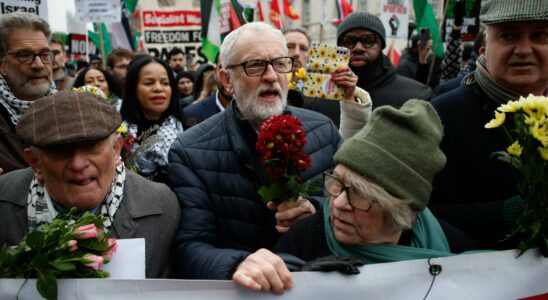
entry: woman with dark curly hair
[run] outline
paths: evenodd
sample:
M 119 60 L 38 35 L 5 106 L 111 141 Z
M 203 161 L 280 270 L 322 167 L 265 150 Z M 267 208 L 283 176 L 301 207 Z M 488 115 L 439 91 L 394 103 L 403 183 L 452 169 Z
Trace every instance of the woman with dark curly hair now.
M 185 117 L 179 106 L 179 96 L 173 75 L 168 65 L 160 59 L 147 55 L 138 55 L 130 62 L 126 79 L 125 93 L 120 112 L 127 128 L 128 134 L 134 137 L 135 141 L 130 150 L 137 172 L 152 180 L 162 182 L 167 182 L 166 171 L 168 150 L 175 139 L 187 126 Z
M 107 100 L 107 102 L 115 106 L 118 111 L 120 110 L 121 104 L 120 88 L 118 83 L 114 77 L 109 73 L 103 69 L 97 68 L 86 67 L 79 73 L 75 80 L 73 87 L 78 88 L 87 85 L 96 87 L 100 89 L 104 94 Z

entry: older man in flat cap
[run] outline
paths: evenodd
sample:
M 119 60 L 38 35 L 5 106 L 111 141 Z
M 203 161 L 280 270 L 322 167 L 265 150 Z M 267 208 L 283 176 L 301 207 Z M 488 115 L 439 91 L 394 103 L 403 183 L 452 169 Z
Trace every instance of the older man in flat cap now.
M 105 225 L 116 238 L 145 238 L 146 248 L 146 277 L 168 277 L 168 260 L 171 244 L 179 224 L 180 212 L 176 197 L 167 186 L 149 181 L 126 170 L 120 159 L 122 141 L 116 130 L 122 122 L 118 112 L 97 95 L 85 92 L 60 92 L 35 101 L 22 116 L 16 128 L 18 134 L 29 147 L 24 149 L 24 157 L 30 168 L 14 171 L 0 176 L 0 244 L 12 245 L 18 243 L 24 235 L 41 223 L 50 222 L 59 213 L 75 206 L 80 212 L 89 211 L 106 216 Z
M 490 0 L 481 7 L 480 20 L 486 25 L 485 38 L 485 46 L 481 48 L 476 71 L 465 77 L 462 86 L 452 92 L 436 98 L 432 103 L 439 113 L 443 123 L 445 134 L 440 146 L 447 157 L 447 165 L 434 183 L 434 189 L 430 203 L 432 211 L 439 217 L 459 227 L 474 237 L 485 248 L 503 249 L 516 247 L 515 241 L 500 242 L 514 226 L 516 218 L 521 214 L 523 203 L 516 188 L 516 181 L 511 166 L 499 160 L 490 158 L 491 153 L 505 150 L 509 143 L 503 133 L 497 130 L 487 130 L 483 127 L 494 115 L 495 109 L 502 104 L 529 94 L 546 95 L 548 84 L 548 6 L 546 0 L 511 1 L 505 0 Z

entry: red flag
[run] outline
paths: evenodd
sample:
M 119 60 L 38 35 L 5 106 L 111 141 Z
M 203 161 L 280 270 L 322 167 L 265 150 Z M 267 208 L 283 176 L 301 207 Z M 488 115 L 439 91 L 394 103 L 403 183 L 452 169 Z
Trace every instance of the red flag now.
M 288 16 L 291 19 L 295 20 L 301 18 L 289 2 L 289 0 L 283 0 L 284 10 L 284 15 Z M 275 1 L 277 0 L 273 0 Z
M 232 4 L 232 5 L 229 5 L 230 9 L 230 21 L 231 29 L 234 30 L 242 26 L 242 24 Z
M 395 68 L 396 67 L 397 67 L 401 55 L 400 54 L 400 53 L 395 46 L 394 48 L 394 43 L 392 42 L 389 47 L 387 54 L 387 56 L 391 61 Z
M 261 1 L 258 1 L 257 5 L 257 9 L 256 12 L 259 15 L 255 18 L 254 16 L 254 21 L 264 21 L 264 17 L 262 8 Z
M 283 21 L 281 15 L 280 9 L 279 7 L 278 0 L 272 0 L 270 9 L 270 13 L 269 15 L 270 21 L 275 28 L 281 29 L 283 25 Z
M 338 19 L 334 20 L 332 24 L 337 26 L 341 23 L 343 19 L 347 17 L 350 13 L 354 12 L 353 8 L 352 7 L 347 0 L 336 0 L 336 5 L 338 13 Z

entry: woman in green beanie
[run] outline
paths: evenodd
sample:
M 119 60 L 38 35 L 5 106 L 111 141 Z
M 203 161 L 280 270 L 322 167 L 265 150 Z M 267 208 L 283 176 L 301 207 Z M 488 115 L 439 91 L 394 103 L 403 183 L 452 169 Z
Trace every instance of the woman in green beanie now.
M 475 249 L 475 243 L 463 233 L 447 224 L 439 222 L 426 207 L 432 188 L 431 184 L 434 177 L 444 166 L 446 159 L 439 147 L 443 132 L 441 121 L 432 106 L 427 101 L 409 100 L 399 110 L 392 107 L 382 107 L 374 111 L 371 120 L 359 133 L 345 141 L 334 157 L 336 165 L 334 171 L 324 173 L 324 186 L 329 198 L 323 210 L 297 224 L 279 241 L 274 251 L 292 254 L 306 261 L 328 255 L 353 256 L 365 263 L 376 263 L 447 256 L 464 251 Z

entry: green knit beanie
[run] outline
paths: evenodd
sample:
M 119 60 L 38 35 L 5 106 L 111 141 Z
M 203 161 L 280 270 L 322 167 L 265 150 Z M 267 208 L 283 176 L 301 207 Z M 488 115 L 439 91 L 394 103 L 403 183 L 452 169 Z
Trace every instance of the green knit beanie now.
M 354 136 L 345 141 L 334 157 L 336 164 L 340 163 L 378 184 L 392 195 L 398 198 L 411 200 L 413 209 L 420 210 L 427 206 L 430 197 L 434 176 L 445 166 L 446 158 L 439 146 L 443 133 L 443 128 L 439 117 L 431 104 L 425 101 L 413 99 L 408 101 L 399 109 L 389 106 L 383 106 L 373 111 L 372 116 L 368 124 Z

